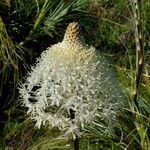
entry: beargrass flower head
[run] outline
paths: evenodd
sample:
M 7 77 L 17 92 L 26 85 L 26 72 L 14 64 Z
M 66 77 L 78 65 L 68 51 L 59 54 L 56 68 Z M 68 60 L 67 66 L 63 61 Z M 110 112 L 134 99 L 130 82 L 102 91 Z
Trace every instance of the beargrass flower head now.
M 23 105 L 28 108 L 27 112 L 32 119 L 36 121 L 36 126 L 41 127 L 42 125 L 46 125 L 50 127 L 56 127 L 60 130 L 65 132 L 66 135 L 80 135 L 80 131 L 79 128 L 84 128 L 85 123 L 93 123 L 97 117 L 107 122 L 109 119 L 109 122 L 114 121 L 117 113 L 123 101 L 124 97 L 121 91 L 114 73 L 113 70 L 107 60 L 101 55 L 96 52 L 94 47 L 91 47 L 85 44 L 78 23 L 73 22 L 68 25 L 63 41 L 52 46 L 42 53 L 40 58 L 37 60 L 36 65 L 31 68 L 31 72 L 29 72 L 24 83 L 20 87 L 20 97 L 23 101 Z M 73 118 L 71 118 L 71 110 L 74 114 Z

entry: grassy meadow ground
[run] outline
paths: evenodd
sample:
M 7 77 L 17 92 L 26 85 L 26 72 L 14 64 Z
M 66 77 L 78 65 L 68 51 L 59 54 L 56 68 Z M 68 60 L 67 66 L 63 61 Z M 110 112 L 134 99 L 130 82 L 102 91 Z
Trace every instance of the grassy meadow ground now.
M 101 127 L 103 124 L 99 119 L 96 126 L 87 126 L 79 140 L 80 150 L 150 150 L 150 48 L 150 1 L 148 0 L 89 0 L 37 0 L 0 0 L 0 150 L 48 150 L 52 149 L 56 150 L 63 149 L 65 150 L 70 149 L 69 142 L 63 138 L 63 134 L 56 129 L 41 128 L 40 130 L 34 127 L 35 124 L 26 113 L 26 108 L 22 107 L 18 97 L 18 88 L 19 83 L 24 81 L 24 77 L 29 69 L 35 62 L 37 57 L 49 46 L 61 41 L 65 32 L 66 28 L 70 22 L 78 22 L 81 26 L 86 43 L 93 46 L 107 57 L 116 69 L 117 76 L 121 84 L 122 89 L 126 97 L 126 102 L 121 112 L 117 118 L 113 131 L 110 135 L 104 133 Z M 142 38 L 139 42 L 141 46 L 140 49 L 143 54 L 142 57 L 137 51 L 137 45 L 140 38 L 139 33 L 141 33 Z M 143 57 L 142 67 L 142 71 L 138 71 L 139 63 L 138 59 Z M 135 12 L 140 16 L 138 29 L 136 27 L 137 18 Z M 133 95 L 133 91 L 137 91 L 137 97 Z M 135 2 L 138 2 L 138 9 L 136 9 Z

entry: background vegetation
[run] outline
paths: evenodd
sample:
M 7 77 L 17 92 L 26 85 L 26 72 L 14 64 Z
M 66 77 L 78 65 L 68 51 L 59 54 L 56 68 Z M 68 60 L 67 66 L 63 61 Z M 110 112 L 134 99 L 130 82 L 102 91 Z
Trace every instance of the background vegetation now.
M 150 146 L 150 118 L 150 52 L 149 48 L 150 22 L 150 11 L 149 13 L 150 4 L 150 0 L 142 0 L 139 10 L 141 17 L 142 26 L 141 25 L 144 60 L 138 92 L 137 106 L 132 100 L 132 88 L 134 83 L 136 70 L 136 53 L 135 30 L 135 11 L 134 1 L 130 0 L 125 1 L 121 0 L 53 0 L 0 0 L 0 149 L 17 150 L 30 150 L 69 149 L 69 143 L 63 138 L 61 133 L 54 129 L 52 130 L 44 128 L 39 130 L 34 127 L 34 122 L 30 121 L 26 115 L 26 109 L 22 108 L 18 99 L 18 92 L 17 87 L 19 83 L 23 81 L 23 78 L 29 69 L 31 65 L 35 63 L 36 58 L 40 56 L 41 52 L 45 50 L 49 46 L 62 40 L 66 27 L 70 22 L 77 21 L 81 25 L 83 33 L 87 43 L 94 46 L 98 50 L 102 52 L 113 63 L 116 68 L 118 76 L 125 94 L 127 97 L 127 103 L 122 114 L 118 118 L 112 135 L 108 135 L 98 128 L 103 124 L 99 121 L 94 127 L 90 126 L 87 126 L 80 140 L 80 149 L 97 150 L 148 150 Z

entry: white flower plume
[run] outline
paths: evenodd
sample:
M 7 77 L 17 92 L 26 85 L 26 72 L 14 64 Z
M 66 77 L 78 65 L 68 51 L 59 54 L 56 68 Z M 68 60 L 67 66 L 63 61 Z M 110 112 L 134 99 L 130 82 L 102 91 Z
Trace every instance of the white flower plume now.
M 51 127 L 55 127 L 66 132 L 66 134 L 79 134 L 78 126 L 83 128 L 85 123 L 89 123 L 93 122 L 96 117 L 100 117 L 102 119 L 107 119 L 114 120 L 117 112 L 122 102 L 124 97 L 117 82 L 115 75 L 110 65 L 103 56 L 97 55 L 94 48 L 89 46 L 85 44 L 83 39 L 81 36 L 78 23 L 72 22 L 68 27 L 65 34 L 63 41 L 50 47 L 45 51 L 41 55 L 41 56 L 37 61 L 36 65 L 32 68 L 31 72 L 27 75 L 25 83 L 21 85 L 20 90 L 19 88 L 21 98 L 25 107 L 28 107 L 28 114 L 30 114 L 31 118 L 35 120 L 36 124 L 39 128 L 43 125 L 48 125 Z M 74 119 L 70 119 L 70 110 L 74 111 L 75 115 Z

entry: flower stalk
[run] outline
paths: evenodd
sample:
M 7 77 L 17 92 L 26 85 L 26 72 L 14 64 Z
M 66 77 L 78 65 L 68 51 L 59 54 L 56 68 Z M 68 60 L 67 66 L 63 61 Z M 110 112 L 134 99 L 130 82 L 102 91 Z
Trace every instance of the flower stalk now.
M 140 0 L 134 0 L 134 15 L 135 31 L 135 35 L 136 51 L 136 67 L 135 82 L 133 88 L 132 95 L 132 99 L 136 107 L 138 108 L 138 93 L 140 82 L 142 72 L 143 58 L 143 53 L 142 36 L 142 28 L 141 17 L 140 10 L 141 4 Z
M 77 134 L 75 134 L 75 139 L 73 139 L 70 141 L 70 145 L 72 149 L 73 150 L 79 150 L 79 139 Z M 71 109 L 70 110 L 70 118 L 71 120 L 75 119 L 75 111 Z
M 149 139 L 147 134 L 147 130 L 144 124 L 143 123 L 143 119 L 139 114 L 140 110 L 139 105 L 138 99 L 139 101 L 139 89 L 142 72 L 143 60 L 143 47 L 142 34 L 142 30 L 141 13 L 141 0 L 133 0 L 134 12 L 134 18 L 135 34 L 136 52 L 136 64 L 135 77 L 135 81 L 133 82 L 132 97 L 132 108 L 133 112 L 139 112 L 134 115 L 135 117 L 134 123 L 141 140 L 141 149 L 144 150 L 148 150 L 149 146 Z

